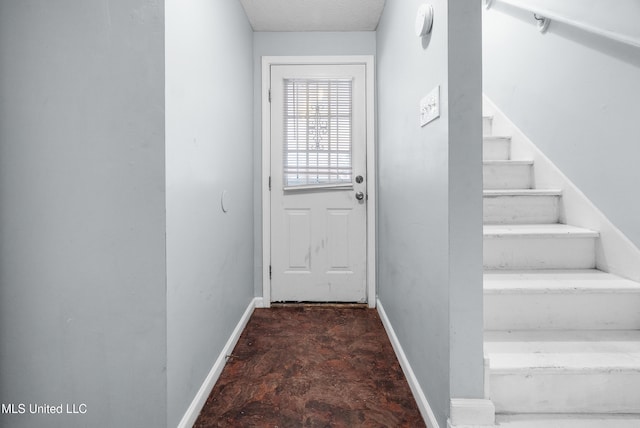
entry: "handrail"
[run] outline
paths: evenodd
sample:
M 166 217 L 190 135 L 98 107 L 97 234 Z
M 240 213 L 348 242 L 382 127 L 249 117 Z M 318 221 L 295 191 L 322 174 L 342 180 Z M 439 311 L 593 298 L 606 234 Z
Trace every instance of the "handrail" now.
M 499 0 L 499 2 L 527 11 L 532 12 L 536 18 L 540 20 L 544 18 L 548 20 L 561 22 L 565 24 L 573 26 L 587 32 L 619 42 L 628 45 L 635 47 L 640 48 L 640 39 L 625 35 L 616 32 L 605 30 L 567 18 L 561 16 L 547 9 L 538 8 L 529 6 L 518 0 Z M 488 10 L 496 0 L 484 0 L 485 6 Z

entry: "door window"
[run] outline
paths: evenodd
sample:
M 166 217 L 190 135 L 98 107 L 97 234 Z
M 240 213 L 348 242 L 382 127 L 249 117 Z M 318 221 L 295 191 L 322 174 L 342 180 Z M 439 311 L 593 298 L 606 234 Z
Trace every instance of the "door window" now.
M 284 79 L 283 115 L 284 119 L 283 170 L 284 190 L 293 189 L 325 187 L 343 187 L 352 185 L 352 79 Z

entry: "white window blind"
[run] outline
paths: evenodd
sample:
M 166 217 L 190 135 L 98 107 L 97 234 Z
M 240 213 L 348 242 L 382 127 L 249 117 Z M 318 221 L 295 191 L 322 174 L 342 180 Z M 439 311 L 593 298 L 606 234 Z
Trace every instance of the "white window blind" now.
M 284 153 L 283 172 L 285 188 L 345 186 L 352 182 L 352 79 L 284 79 Z

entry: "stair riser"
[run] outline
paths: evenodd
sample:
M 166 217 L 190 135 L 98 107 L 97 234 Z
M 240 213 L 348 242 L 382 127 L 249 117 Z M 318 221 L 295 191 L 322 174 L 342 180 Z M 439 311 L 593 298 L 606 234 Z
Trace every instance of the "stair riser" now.
M 483 144 L 483 160 L 510 160 L 510 140 L 498 139 L 500 140 L 485 140 Z
M 593 414 L 589 415 L 561 414 L 522 414 L 518 415 L 496 415 L 496 421 L 500 428 L 606 428 L 636 428 L 640 427 L 640 415 L 619 415 Z
M 595 267 L 595 244 L 593 238 L 571 238 L 567 237 L 559 238 L 550 237 L 540 238 L 518 237 L 489 238 L 485 237 L 483 241 L 484 261 L 484 267 L 488 269 L 589 269 Z
M 485 292 L 484 301 L 484 328 L 490 330 L 615 330 L 640 329 L 640 293 L 627 292 L 577 293 L 573 292 L 561 293 L 532 293 L 523 291 L 518 293 L 513 292 L 497 294 Z
M 492 371 L 490 376 L 491 388 L 491 397 L 498 413 L 640 413 L 640 371 L 618 371 L 596 370 L 585 372 L 560 371 L 556 372 L 538 372 L 534 370 L 520 370 L 509 373 Z
M 483 165 L 483 187 L 486 189 L 528 189 L 532 188 L 532 165 L 522 164 L 512 165 L 507 164 L 503 165 Z
M 483 199 L 483 220 L 485 224 L 549 224 L 558 223 L 559 215 L 559 196 L 536 196 L 485 196 Z
M 492 134 L 492 117 L 483 117 L 483 134 L 484 136 L 488 136 Z

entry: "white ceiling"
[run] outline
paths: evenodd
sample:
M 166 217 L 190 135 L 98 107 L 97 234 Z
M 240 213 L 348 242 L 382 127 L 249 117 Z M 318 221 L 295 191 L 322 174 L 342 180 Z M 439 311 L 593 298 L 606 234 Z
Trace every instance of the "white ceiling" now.
M 376 30 L 384 5 L 384 0 L 240 0 L 254 31 L 372 31 Z

